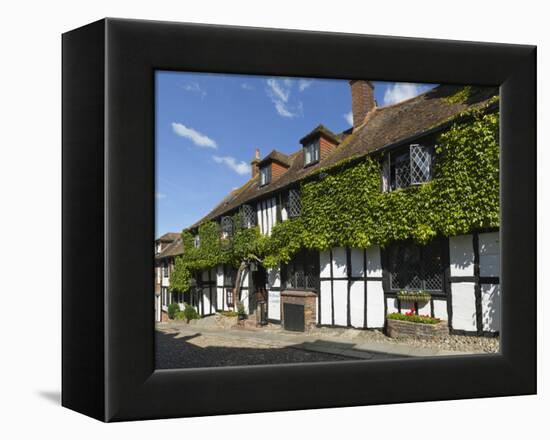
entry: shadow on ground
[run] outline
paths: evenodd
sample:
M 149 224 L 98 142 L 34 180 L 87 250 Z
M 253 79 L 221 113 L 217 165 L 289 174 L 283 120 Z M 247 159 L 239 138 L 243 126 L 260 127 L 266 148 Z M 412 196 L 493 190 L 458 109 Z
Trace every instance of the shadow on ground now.
M 219 346 L 200 347 L 192 343 L 193 339 L 202 336 L 200 332 L 190 335 L 182 336 L 177 333 L 167 333 L 156 331 L 155 361 L 157 369 L 194 368 L 228 366 L 238 366 L 291 363 L 345 361 L 358 360 L 358 357 L 310 351 L 315 344 L 322 345 L 322 341 L 294 346 L 281 348 L 258 348 Z M 373 358 L 387 358 L 388 356 L 383 355 L 379 357 L 373 356 Z
M 61 405 L 61 392 L 59 391 L 39 391 L 36 393 L 44 399 L 47 400 L 51 403 L 55 404 L 56 405 Z

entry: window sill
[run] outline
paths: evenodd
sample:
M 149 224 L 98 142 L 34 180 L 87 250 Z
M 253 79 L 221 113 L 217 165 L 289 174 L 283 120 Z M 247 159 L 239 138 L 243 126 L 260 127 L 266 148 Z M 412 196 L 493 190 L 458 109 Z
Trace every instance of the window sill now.
M 307 168 L 317 164 L 321 161 L 317 160 L 315 161 L 313 161 L 307 164 L 304 163 L 304 167 L 302 168 Z

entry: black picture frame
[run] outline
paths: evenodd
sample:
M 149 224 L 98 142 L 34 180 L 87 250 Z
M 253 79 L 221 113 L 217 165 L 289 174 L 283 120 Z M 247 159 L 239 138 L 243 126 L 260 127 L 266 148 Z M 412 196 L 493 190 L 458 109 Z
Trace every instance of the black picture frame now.
M 536 46 L 419 39 L 115 19 L 105 19 L 63 34 L 63 180 L 62 405 L 103 421 L 113 421 L 453 399 L 536 394 Z M 153 246 L 154 234 L 154 116 L 155 110 L 154 69 L 167 70 L 330 78 L 464 84 L 499 85 L 501 102 L 501 184 L 502 320 L 500 354 L 414 359 L 171 370 L 154 370 Z

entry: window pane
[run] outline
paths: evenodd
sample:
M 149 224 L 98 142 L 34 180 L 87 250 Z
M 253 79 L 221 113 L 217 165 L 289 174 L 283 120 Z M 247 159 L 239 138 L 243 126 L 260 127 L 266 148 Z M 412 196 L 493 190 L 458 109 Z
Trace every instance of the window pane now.
M 394 173 L 395 177 L 394 188 L 396 189 L 408 187 L 410 184 L 410 169 L 409 154 L 405 153 L 396 157 L 394 166 L 395 170 Z
M 299 190 L 295 189 L 290 189 L 288 195 L 288 213 L 289 217 L 298 217 L 301 213 L 301 203 L 300 194 Z
M 411 174 L 411 183 L 416 184 L 429 181 L 431 177 L 431 163 L 432 159 L 431 148 L 424 146 L 415 144 L 410 146 Z
M 442 259 L 440 242 L 436 240 L 426 246 L 421 246 L 410 243 L 401 243 L 392 245 L 389 249 L 389 275 L 390 289 L 395 290 L 418 290 L 443 291 L 443 277 L 444 267 Z
M 311 150 L 311 145 L 307 145 L 304 150 L 305 150 L 305 164 L 307 164 L 311 163 L 312 159 Z

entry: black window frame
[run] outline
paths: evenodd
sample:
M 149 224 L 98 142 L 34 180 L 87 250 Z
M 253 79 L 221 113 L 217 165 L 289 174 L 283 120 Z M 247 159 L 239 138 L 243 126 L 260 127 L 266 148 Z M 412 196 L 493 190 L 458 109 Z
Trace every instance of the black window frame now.
M 426 245 L 422 245 L 410 240 L 395 242 L 389 245 L 384 249 L 382 254 L 383 274 L 383 289 L 386 294 L 396 294 L 403 290 L 412 291 L 425 291 L 434 297 L 448 297 L 449 291 L 449 267 L 450 263 L 449 250 L 449 242 L 448 237 L 437 237 Z M 391 258 L 391 254 L 394 246 L 414 246 L 420 248 L 421 255 L 420 260 L 421 265 L 420 274 L 422 284 L 422 288 L 393 288 L 391 281 L 391 276 L 393 265 Z M 441 264 L 441 282 L 442 286 L 440 290 L 431 290 L 424 288 L 425 284 L 426 262 L 425 254 L 427 253 L 426 246 L 434 246 L 439 252 Z
M 257 222 L 257 214 L 255 210 L 252 205 L 248 204 L 242 204 L 239 211 L 241 218 L 241 226 L 248 229 L 256 226 Z
M 434 165 L 436 157 L 435 150 L 435 146 L 433 141 L 424 141 L 412 142 L 389 151 L 384 155 L 381 169 L 382 179 L 382 192 L 389 192 L 421 185 L 431 182 L 434 177 Z M 411 155 L 412 148 L 426 148 L 430 158 L 429 176 L 424 181 L 413 182 L 413 166 Z M 403 168 L 407 169 L 406 175 L 407 183 L 404 185 L 397 185 L 397 163 L 401 163 Z
M 299 188 L 291 188 L 287 191 L 286 198 L 286 203 L 287 217 L 290 219 L 300 217 L 302 209 L 301 202 L 301 192 Z M 298 201 L 291 201 L 294 196 Z M 300 206 L 297 209 L 296 206 Z
M 234 287 L 237 270 L 236 268 L 228 264 L 224 264 L 223 267 L 223 287 L 225 288 L 230 287 Z M 229 279 L 232 281 L 228 282 L 228 280 Z
M 162 266 L 162 278 L 170 277 L 169 276 L 169 266 L 167 261 L 163 261 Z
M 320 284 L 320 273 L 319 254 L 318 250 L 302 249 L 297 253 L 295 254 L 289 262 L 281 265 L 281 285 L 283 289 L 308 291 L 319 292 Z M 309 273 L 314 281 L 303 286 L 298 286 L 296 282 L 297 269 L 302 269 L 304 273 L 304 280 L 306 280 L 306 273 Z M 294 285 L 288 284 L 292 275 L 294 278 Z

